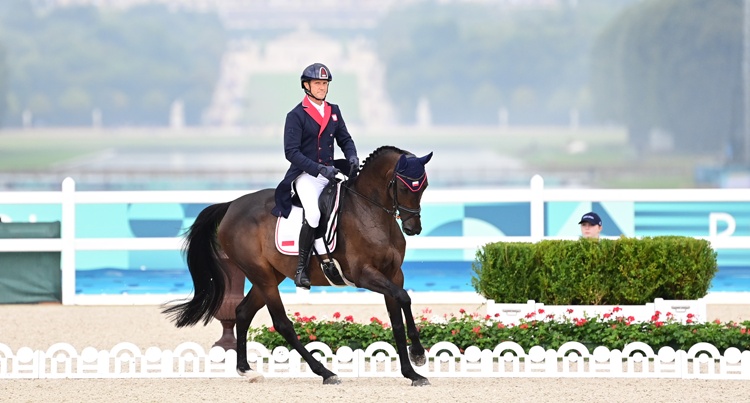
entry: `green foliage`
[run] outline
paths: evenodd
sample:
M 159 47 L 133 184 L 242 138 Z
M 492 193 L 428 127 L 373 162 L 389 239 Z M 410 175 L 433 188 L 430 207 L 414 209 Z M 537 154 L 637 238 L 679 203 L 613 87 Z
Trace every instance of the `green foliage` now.
M 531 314 L 515 323 L 506 325 L 487 315 L 483 317 L 460 310 L 460 315 L 447 315 L 442 318 L 429 319 L 423 315 L 416 318 L 422 344 L 428 349 L 437 343 L 445 341 L 452 343 L 463 351 L 470 346 L 476 346 L 482 349 L 493 349 L 503 341 L 517 342 L 527 353 L 531 347 L 539 345 L 547 349 L 557 349 L 566 342 L 575 341 L 583 343 L 592 351 L 598 346 L 622 350 L 625 345 L 636 341 L 646 343 L 655 350 L 666 346 L 685 351 L 697 343 L 704 342 L 714 345 L 721 351 L 734 346 L 742 351 L 750 349 L 750 321 L 722 323 L 718 321 L 706 323 L 694 323 L 689 313 L 685 324 L 679 323 L 673 316 L 657 314 L 648 322 L 637 322 L 618 314 L 620 309 L 616 307 L 611 312 L 600 316 L 579 318 L 567 316 L 545 315 L 543 309 Z M 386 341 L 395 346 L 390 326 L 373 317 L 368 324 L 356 323 L 350 315 L 340 321 L 341 313 L 333 314 L 334 320 L 321 320 L 296 315 L 290 318 L 303 345 L 311 341 L 321 341 L 335 351 L 342 346 L 362 349 L 376 341 Z M 249 329 L 248 339 L 262 344 L 270 349 L 280 346 L 291 347 L 273 327 L 262 326 Z
M 598 240 L 582 239 L 574 241 L 547 240 L 536 243 L 508 243 L 500 242 L 488 244 L 478 250 L 473 268 L 472 286 L 484 297 L 508 303 L 522 303 L 532 299 L 550 305 L 584 304 L 588 305 L 643 304 L 658 298 L 671 299 L 695 299 L 705 296 L 717 269 L 716 254 L 707 241 L 688 237 L 664 236 L 658 237 L 607 239 Z
M 42 13 L 34 10 L 32 2 L 11 0 L 0 6 L 0 36 L 7 50 L 8 76 L 9 124 L 19 125 L 22 111 L 29 109 L 38 125 L 91 125 L 93 108 L 101 111 L 105 125 L 162 125 L 167 124 L 171 103 L 180 98 L 184 103 L 186 123 L 191 124 L 199 123 L 201 111 L 209 104 L 214 85 L 218 78 L 220 57 L 225 45 L 224 30 L 215 14 L 195 14 L 184 11 L 171 11 L 165 6 L 155 5 L 134 7 L 123 10 L 82 6 L 55 8 Z
M 482 5 L 421 3 L 393 9 L 380 24 L 378 31 L 379 53 L 388 70 L 386 85 L 402 121 L 409 122 L 413 120 L 417 102 L 423 97 L 430 101 L 433 121 L 438 124 L 497 124 L 499 108 L 507 108 L 512 124 L 568 124 L 570 108 L 577 108 L 584 120 L 591 106 L 588 87 L 589 47 L 599 30 L 627 1 L 581 0 L 573 6 L 565 2 L 556 7 L 530 9 Z
M 637 3 L 610 23 L 597 38 L 592 53 L 592 73 L 591 86 L 596 112 L 603 118 L 626 124 L 630 128 L 631 139 L 640 150 L 645 147 L 651 129 L 658 128 L 674 134 L 676 149 L 693 152 L 720 151 L 731 143 L 734 134 L 741 131 L 742 119 L 737 117 L 742 106 L 741 75 L 743 2 L 739 0 L 716 1 L 710 0 L 650 0 Z

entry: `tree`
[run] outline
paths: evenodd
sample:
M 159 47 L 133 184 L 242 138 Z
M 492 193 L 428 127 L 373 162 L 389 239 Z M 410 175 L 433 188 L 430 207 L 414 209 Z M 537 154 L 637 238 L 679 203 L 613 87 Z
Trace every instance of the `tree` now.
M 142 6 L 121 10 L 83 6 L 55 8 L 42 13 L 34 12 L 27 1 L 10 0 L 0 6 L 0 32 L 7 37 L 9 94 L 14 101 L 8 111 L 10 116 L 19 116 L 25 108 L 31 110 L 37 124 L 52 125 L 90 125 L 94 108 L 102 112 L 104 125 L 167 125 L 171 104 L 177 100 L 183 100 L 187 125 L 200 123 L 202 111 L 209 105 L 214 85 L 218 80 L 220 59 L 225 46 L 225 34 L 217 15 L 192 13 L 184 11 L 174 12 L 161 5 Z M 20 122 L 14 118 L 10 122 Z
M 598 38 L 592 52 L 592 90 L 598 115 L 602 118 L 627 125 L 633 145 L 642 150 L 646 148 L 650 131 L 657 129 L 667 131 L 674 136 L 676 149 L 689 152 L 720 152 L 730 143 L 742 126 L 742 82 L 741 71 L 742 49 L 742 0 L 717 1 L 705 0 L 648 0 L 637 4 L 624 12 L 606 28 Z
M 0 37 L 0 127 L 2 127 L 4 122 L 4 115 L 5 117 L 7 112 L 8 106 L 8 98 L 9 96 L 7 88 L 7 73 L 6 54 L 4 46 L 2 44 L 2 37 Z
M 399 111 L 403 122 L 413 121 L 417 103 L 422 97 L 429 100 L 435 124 L 497 124 L 500 107 L 509 110 L 512 124 L 568 124 L 570 109 L 577 108 L 585 118 L 590 108 L 588 93 L 589 47 L 599 29 L 627 0 L 580 0 L 575 7 L 566 2 L 551 8 L 517 8 L 494 5 L 440 4 L 426 2 L 408 7 L 397 8 L 380 23 L 378 38 L 379 52 L 387 67 L 387 88 Z

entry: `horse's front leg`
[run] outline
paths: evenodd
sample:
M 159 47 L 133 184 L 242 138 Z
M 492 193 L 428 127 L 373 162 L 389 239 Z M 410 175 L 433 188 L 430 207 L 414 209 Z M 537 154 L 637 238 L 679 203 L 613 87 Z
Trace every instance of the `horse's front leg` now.
M 371 267 L 366 267 L 362 272 L 358 282 L 358 286 L 384 295 L 386 306 L 392 326 L 393 333 L 397 348 L 403 376 L 411 380 L 413 386 L 425 386 L 430 384 L 426 378 L 416 372 L 411 364 L 407 347 L 404 323 L 402 312 L 409 312 L 406 316 L 408 325 L 409 336 L 413 344 L 412 351 L 416 357 L 424 356 L 424 349 L 421 344 L 411 311 L 411 298 L 403 288 L 403 276 L 398 278 L 400 285 L 395 283 L 389 279 L 381 272 Z M 417 357 L 416 363 L 420 361 Z
M 402 374 L 405 377 L 412 380 L 412 386 L 425 386 L 430 385 L 428 379 L 417 373 L 414 369 L 410 362 L 411 352 L 407 352 L 407 344 L 402 311 L 410 313 L 406 316 L 411 319 L 411 325 L 409 329 L 409 337 L 422 353 L 422 364 L 424 364 L 424 349 L 419 340 L 419 335 L 411 315 L 410 306 L 410 297 L 403 288 L 400 291 L 396 291 L 394 296 L 385 296 L 385 301 L 392 327 L 394 338 L 396 342 Z
M 412 343 L 409 347 L 409 359 L 417 366 L 423 366 L 426 362 L 425 350 L 421 342 L 420 334 L 416 326 L 410 303 L 407 305 L 401 307 L 405 318 L 407 334 Z

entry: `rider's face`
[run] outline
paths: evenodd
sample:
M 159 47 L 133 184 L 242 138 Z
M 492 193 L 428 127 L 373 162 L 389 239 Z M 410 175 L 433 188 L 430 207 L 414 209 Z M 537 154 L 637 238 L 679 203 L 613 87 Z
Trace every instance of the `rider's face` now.
M 309 86 L 308 88 L 314 97 L 320 99 L 324 99 L 327 95 L 329 84 L 328 80 L 312 80 L 308 82 Z

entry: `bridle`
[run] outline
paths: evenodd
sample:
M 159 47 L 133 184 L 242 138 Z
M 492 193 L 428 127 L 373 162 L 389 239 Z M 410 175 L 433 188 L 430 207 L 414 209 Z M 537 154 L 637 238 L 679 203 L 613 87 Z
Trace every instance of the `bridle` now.
M 399 174 L 394 169 L 394 175 L 386 187 L 387 191 L 391 193 L 393 203 L 390 209 L 376 201 L 358 192 L 346 184 L 348 183 L 343 183 L 342 186 L 354 194 L 363 198 L 383 210 L 388 214 L 397 219 L 401 219 L 402 225 L 413 218 L 419 218 L 421 214 L 421 206 L 415 209 L 410 208 L 400 205 L 398 199 L 398 193 L 396 183 L 397 178 L 406 184 L 407 180 L 412 182 L 417 181 L 421 183 L 425 178 L 426 172 L 422 174 L 419 178 L 413 178 Z M 406 219 L 402 218 L 402 212 L 411 213 Z

